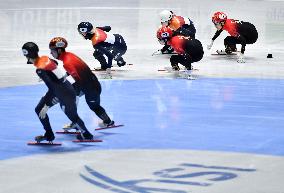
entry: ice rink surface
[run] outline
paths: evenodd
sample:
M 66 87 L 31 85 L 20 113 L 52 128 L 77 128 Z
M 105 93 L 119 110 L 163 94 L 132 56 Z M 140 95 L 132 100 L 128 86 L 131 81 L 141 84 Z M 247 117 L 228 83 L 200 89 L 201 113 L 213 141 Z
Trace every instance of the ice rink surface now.
M 284 47 L 284 1 L 233 0 L 219 1 L 202 0 L 198 1 L 147 1 L 96 1 L 92 0 L 70 1 L 16 0 L 6 1 L 0 0 L 0 22 L 1 26 L 0 45 L 0 104 L 1 108 L 0 159 L 0 192 L 43 193 L 51 192 L 66 193 L 80 192 L 119 193 L 138 192 L 149 193 L 156 192 L 183 193 L 187 192 L 200 193 L 283 193 L 284 165 Z M 125 39 L 129 48 L 124 58 L 130 65 L 120 68 L 115 67 L 112 80 L 102 79 L 103 73 L 96 73 L 102 84 L 102 104 L 117 123 L 126 124 L 122 127 L 94 133 L 99 118 L 87 107 L 85 100 L 81 98 L 79 105 L 79 113 L 89 129 L 104 142 L 95 144 L 75 144 L 71 142 L 74 136 L 56 135 L 56 140 L 64 144 L 59 147 L 27 147 L 26 142 L 44 132 L 33 109 L 47 89 L 39 80 L 32 65 L 26 65 L 26 59 L 22 56 L 21 47 L 26 41 L 35 41 L 39 46 L 41 55 L 49 55 L 48 44 L 54 36 L 64 36 L 69 42 L 68 50 L 77 54 L 93 68 L 99 66 L 92 56 L 93 49 L 89 41 L 84 40 L 77 32 L 77 25 L 82 21 L 90 21 L 95 26 L 111 25 L 113 33 L 120 33 Z M 177 15 L 187 16 L 193 21 L 197 30 L 196 37 L 202 42 L 205 52 L 204 59 L 194 64 L 196 80 L 176 79 L 173 74 L 157 70 L 170 66 L 169 55 L 150 55 L 162 46 L 156 41 L 156 31 L 159 25 L 159 12 L 165 9 L 173 10 Z M 205 50 L 216 30 L 210 18 L 215 11 L 224 11 L 231 18 L 248 21 L 254 24 L 258 30 L 259 38 L 255 44 L 247 46 L 245 54 L 246 63 L 236 63 L 237 56 L 219 56 L 211 55 L 216 49 L 223 49 L 223 39 L 227 36 L 226 31 L 216 40 L 211 51 Z M 48 112 L 54 132 L 59 130 L 68 120 L 57 105 Z M 272 59 L 265 58 L 269 52 L 274 55 Z

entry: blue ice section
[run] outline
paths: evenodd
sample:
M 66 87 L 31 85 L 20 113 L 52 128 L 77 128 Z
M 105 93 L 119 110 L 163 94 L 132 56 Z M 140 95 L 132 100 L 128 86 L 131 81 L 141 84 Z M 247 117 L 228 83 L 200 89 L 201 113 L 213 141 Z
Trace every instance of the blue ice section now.
M 71 142 L 76 136 L 57 135 L 55 140 L 63 143 L 62 147 L 50 147 L 26 146 L 27 141 L 32 141 L 34 136 L 44 133 L 41 125 L 33 109 L 47 89 L 44 85 L 14 87 L 0 89 L 1 122 L 0 143 L 0 159 L 5 159 L 34 154 L 60 152 L 70 152 L 86 150 L 115 149 L 177 149 L 204 150 L 253 153 L 284 156 L 284 80 L 244 79 L 200 79 L 192 81 L 167 79 L 169 80 L 122 80 L 102 81 L 103 92 L 101 97 L 102 105 L 118 124 L 122 123 L 126 126 L 94 133 L 98 138 L 103 139 L 103 143 L 89 144 L 75 144 Z M 81 97 L 79 105 L 79 113 L 89 129 L 94 132 L 98 119 L 94 113 L 87 106 L 84 97 Z M 57 105 L 48 112 L 53 129 L 57 131 L 69 121 Z

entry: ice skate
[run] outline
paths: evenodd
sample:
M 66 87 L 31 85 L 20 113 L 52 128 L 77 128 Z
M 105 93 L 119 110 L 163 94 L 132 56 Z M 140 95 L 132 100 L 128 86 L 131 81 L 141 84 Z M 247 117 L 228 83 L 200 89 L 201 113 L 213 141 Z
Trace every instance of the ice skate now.
M 79 140 L 93 140 L 93 136 L 90 132 L 86 131 L 83 133 L 78 134 L 76 138 Z
M 179 71 L 180 69 L 178 65 L 179 64 L 172 64 L 172 71 Z
M 165 67 L 164 70 L 168 72 L 176 72 L 180 70 L 179 66 L 175 64 L 171 64 L 173 65 L 170 67 Z
M 186 71 L 181 71 L 177 74 L 177 78 L 183 79 L 194 80 L 197 78 L 193 77 L 192 72 L 192 70 L 184 70 Z
M 96 130 L 100 130 L 109 129 L 119 127 L 125 126 L 123 124 L 115 125 L 115 123 L 116 122 L 112 121 L 111 122 L 107 124 L 107 123 L 102 122 L 98 124 L 99 128 L 94 129 Z
M 126 63 L 121 57 L 121 59 L 117 61 L 117 66 L 120 67 L 127 65 L 126 64 Z
M 36 136 L 35 139 L 36 142 L 39 143 L 43 141 L 47 141 L 52 142 L 55 138 L 55 137 L 52 131 L 48 131 L 50 132 L 46 131 L 44 135 Z
M 184 66 L 184 69 L 179 71 L 177 71 L 179 72 L 175 74 L 177 78 L 192 80 L 194 80 L 197 78 L 194 78 L 192 74 L 193 70 L 192 65 L 186 65 L 188 66 Z
M 220 55 L 230 55 L 234 53 L 235 52 L 237 52 L 237 50 L 236 46 L 228 46 L 224 49 L 226 50 L 217 50 L 216 53 Z
M 102 140 L 98 139 L 94 139 L 92 134 L 87 131 L 85 131 L 85 132 L 78 135 L 77 134 L 77 138 L 76 136 L 77 140 L 73 140 L 73 142 L 78 143 L 91 143 L 102 142 Z
M 75 123 L 72 123 L 64 125 L 62 129 L 65 131 L 63 132 L 69 132 L 71 130 L 76 129 L 74 130 L 78 131 L 78 129 Z
M 237 52 L 237 48 L 236 45 L 229 45 L 231 46 L 226 46 L 225 51 L 227 54 L 232 54 L 233 52 Z
M 173 71 L 172 67 L 165 67 L 164 70 L 168 72 L 173 72 Z
M 102 68 L 94 68 L 93 72 L 94 71 L 106 71 L 106 69 Z
M 110 127 L 115 125 L 115 123 L 116 122 L 112 121 L 111 122 L 107 124 L 108 123 L 102 122 L 101 122 L 97 125 L 102 128 L 105 127 Z

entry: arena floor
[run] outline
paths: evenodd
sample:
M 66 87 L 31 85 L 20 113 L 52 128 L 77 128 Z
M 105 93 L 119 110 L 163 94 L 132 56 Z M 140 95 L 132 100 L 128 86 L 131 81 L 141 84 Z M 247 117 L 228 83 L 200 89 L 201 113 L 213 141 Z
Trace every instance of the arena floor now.
M 150 193 L 154 192 L 173 193 L 284 193 L 284 163 L 284 48 L 284 1 L 243 0 L 223 1 L 202 0 L 197 2 L 184 0 L 174 1 L 138 1 L 94 1 L 88 0 L 50 1 L 36 0 L 21 1 L 17 0 L 7 1 L 0 0 L 0 22 L 1 26 L 0 47 L 0 111 L 1 115 L 0 152 L 0 193 L 46 193 L 50 192 L 67 193 L 79 192 L 118 193 Z M 34 41 L 40 46 L 40 55 L 49 55 L 48 42 L 55 36 L 65 37 L 69 44 L 68 50 L 77 54 L 93 68 L 99 66 L 92 56 L 93 49 L 89 41 L 85 41 L 77 32 L 77 25 L 82 21 L 91 21 L 95 26 L 110 25 L 113 33 L 118 33 L 125 37 L 128 47 L 125 59 L 130 65 L 119 68 L 114 66 L 113 79 L 103 79 L 104 74 L 100 72 L 95 73 L 100 79 L 103 90 L 101 98 L 102 104 L 117 124 L 122 124 L 126 126 L 102 131 L 94 131 L 99 120 L 87 106 L 84 98 L 80 98 L 79 113 L 86 125 L 102 143 L 92 143 L 76 144 L 72 142 L 75 136 L 56 135 L 55 142 L 62 142 L 62 146 L 45 147 L 25 145 L 36 136 L 43 133 L 43 129 L 34 111 L 35 106 L 46 91 L 46 86 L 38 80 L 34 67 L 26 64 L 26 59 L 22 56 L 21 47 L 26 41 Z M 197 29 L 196 38 L 202 42 L 205 54 L 201 61 L 193 64 L 196 70 L 192 72 L 196 80 L 178 79 L 171 73 L 157 71 L 170 66 L 169 55 L 152 55 L 160 46 L 156 39 L 156 31 L 159 25 L 158 13 L 164 9 L 173 10 L 177 15 L 188 16 L 193 20 Z M 236 63 L 237 56 L 220 56 L 212 55 L 217 49 L 221 49 L 226 32 L 219 36 L 210 52 L 206 48 L 215 32 L 210 16 L 216 11 L 224 11 L 231 18 L 249 21 L 255 25 L 259 33 L 259 39 L 255 44 L 247 46 L 245 55 L 246 63 Z M 54 132 L 59 130 L 69 121 L 57 105 L 48 112 Z M 274 56 L 270 60 L 266 57 L 269 52 Z

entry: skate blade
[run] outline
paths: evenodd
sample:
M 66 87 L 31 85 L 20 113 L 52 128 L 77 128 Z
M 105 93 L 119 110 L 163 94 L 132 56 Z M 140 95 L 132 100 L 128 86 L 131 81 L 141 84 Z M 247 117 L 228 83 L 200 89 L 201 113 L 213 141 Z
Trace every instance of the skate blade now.
M 46 146 L 61 146 L 62 144 L 63 143 L 55 142 L 28 142 L 27 145 L 31 145 Z
M 100 69 L 93 69 L 90 71 L 101 72 L 106 72 L 106 70 Z M 111 69 L 111 71 L 117 71 L 115 69 Z
M 212 53 L 211 55 L 215 55 L 216 57 L 216 55 L 223 56 L 230 56 L 237 55 L 237 53 L 225 54 Z
M 92 140 L 74 140 L 71 142 L 78 143 L 87 143 L 85 142 L 90 143 L 99 142 L 103 142 L 103 141 L 98 139 L 94 139 Z
M 165 69 L 158 69 L 159 72 L 175 72 L 177 71 L 169 71 Z M 191 70 L 193 71 L 198 71 L 200 70 L 195 68 L 193 69 Z M 184 72 L 187 70 L 180 70 L 178 72 Z
M 125 126 L 122 124 L 120 125 L 115 125 L 107 127 L 102 127 L 94 129 L 96 130 L 102 130 L 114 128 Z
M 216 50 L 216 53 L 211 53 L 211 55 L 215 55 L 224 56 L 237 55 L 238 51 L 237 52 L 233 52 L 228 54 L 229 53 L 224 52 L 220 53 L 222 52 L 217 52 Z
M 80 132 L 76 131 L 77 132 L 73 132 L 69 131 L 71 132 L 67 131 L 56 131 L 56 134 L 80 134 Z

